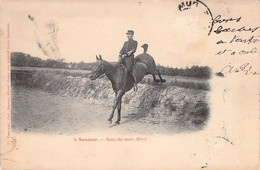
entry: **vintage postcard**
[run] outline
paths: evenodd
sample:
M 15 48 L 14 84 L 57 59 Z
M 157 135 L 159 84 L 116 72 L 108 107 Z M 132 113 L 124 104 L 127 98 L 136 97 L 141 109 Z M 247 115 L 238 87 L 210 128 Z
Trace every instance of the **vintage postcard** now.
M 1 169 L 181 169 L 259 169 L 259 89 L 260 63 L 259 59 L 260 23 L 260 0 L 211 0 L 129 0 L 125 1 L 113 0 L 75 0 L 34 1 L 0 0 L 0 9 L 1 119 Z

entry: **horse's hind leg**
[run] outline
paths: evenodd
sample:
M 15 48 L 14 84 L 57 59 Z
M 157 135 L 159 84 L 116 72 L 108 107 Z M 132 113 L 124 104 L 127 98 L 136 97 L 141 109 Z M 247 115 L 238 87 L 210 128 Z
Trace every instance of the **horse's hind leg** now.
M 161 74 L 159 70 L 156 71 L 158 71 L 158 75 L 160 79 L 161 84 L 162 83 L 166 82 L 166 80 L 161 77 Z
M 121 116 L 121 108 L 122 98 L 119 102 L 117 107 L 118 113 L 117 121 L 114 123 L 119 124 L 120 124 Z
M 154 81 L 155 82 L 157 83 L 161 81 L 157 79 L 156 80 L 155 74 L 152 74 Z

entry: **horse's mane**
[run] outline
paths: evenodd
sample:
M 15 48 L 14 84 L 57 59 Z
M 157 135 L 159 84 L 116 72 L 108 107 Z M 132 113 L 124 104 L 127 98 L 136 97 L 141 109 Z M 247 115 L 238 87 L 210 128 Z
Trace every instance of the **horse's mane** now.
M 106 60 L 102 60 L 104 64 L 105 64 L 110 67 L 111 67 L 111 70 L 109 70 L 109 74 L 110 73 L 117 70 L 121 68 L 126 69 L 126 65 L 125 67 L 122 63 L 118 62 L 115 62 L 115 64 L 107 61 Z

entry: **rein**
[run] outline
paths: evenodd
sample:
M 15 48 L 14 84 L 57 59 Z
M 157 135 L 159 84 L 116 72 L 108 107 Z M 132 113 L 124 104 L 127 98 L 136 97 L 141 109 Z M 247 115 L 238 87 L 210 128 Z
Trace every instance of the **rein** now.
M 116 67 L 110 70 L 110 71 L 105 73 L 105 74 L 109 74 L 110 73 L 118 66 L 122 65 L 124 69 L 126 69 L 127 70 L 125 66 L 119 62 L 115 64 L 114 67 Z
M 127 71 L 126 65 L 125 67 L 122 63 L 119 62 L 115 64 L 113 69 L 112 69 L 107 72 L 106 72 L 103 74 L 97 77 L 100 79 L 104 77 L 104 76 L 109 74 L 118 66 L 122 65 L 123 68 Z M 102 65 L 102 70 L 104 68 Z
M 105 75 L 111 73 L 114 69 L 115 68 L 112 69 L 108 72 L 103 73 L 102 75 L 98 76 L 99 79 L 103 78 Z M 119 64 L 117 63 L 115 66 L 117 66 Z M 102 65 L 102 70 L 104 68 Z
M 104 77 L 106 75 L 104 74 L 98 77 L 100 79 Z

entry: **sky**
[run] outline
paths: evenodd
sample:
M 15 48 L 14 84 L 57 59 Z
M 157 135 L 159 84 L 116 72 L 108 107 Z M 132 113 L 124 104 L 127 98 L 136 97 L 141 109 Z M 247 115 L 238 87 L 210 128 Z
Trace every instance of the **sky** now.
M 35 25 L 28 18 L 28 14 L 34 17 L 40 25 L 53 20 L 58 28 L 57 37 L 57 42 L 60 52 L 61 58 L 68 62 L 95 62 L 95 54 L 101 54 L 103 58 L 108 61 L 116 61 L 118 57 L 119 52 L 127 38 L 125 33 L 130 29 L 135 31 L 134 40 L 138 41 L 138 47 L 135 56 L 143 52 L 141 45 L 145 43 L 149 44 L 148 53 L 153 56 L 157 64 L 174 67 L 183 67 L 195 65 L 209 65 L 209 55 L 208 50 L 212 50 L 212 45 L 215 45 L 214 35 L 210 39 L 207 35 L 209 30 L 210 19 L 208 15 L 204 15 L 205 7 L 199 6 L 186 11 L 180 12 L 177 7 L 182 1 L 176 0 L 167 0 L 163 1 L 153 0 L 142 1 L 137 0 L 121 1 L 117 0 L 99 1 L 57 1 L 53 2 L 49 1 L 32 1 L 26 5 L 21 2 L 9 3 L 10 9 L 6 14 L 9 15 L 9 20 L 11 32 L 11 47 L 12 51 L 20 51 L 43 59 L 50 58 L 43 53 L 39 48 L 35 40 Z M 227 13 L 228 10 L 222 8 L 222 12 Z M 209 2 L 209 6 L 213 6 Z

